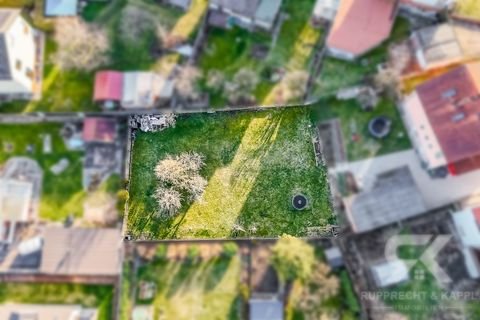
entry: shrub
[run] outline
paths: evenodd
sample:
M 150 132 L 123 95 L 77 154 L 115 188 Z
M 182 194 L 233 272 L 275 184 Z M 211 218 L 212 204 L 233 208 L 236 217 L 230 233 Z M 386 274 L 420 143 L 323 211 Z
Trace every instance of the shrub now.
M 198 246 L 198 245 L 193 244 L 189 246 L 187 250 L 187 259 L 192 262 L 198 260 L 200 257 L 200 249 Z
M 236 243 L 232 242 L 227 242 L 223 244 L 223 250 L 222 254 L 226 257 L 230 258 L 234 256 L 238 253 L 238 247 Z
M 314 251 L 313 247 L 301 239 L 288 235 L 283 235 L 274 246 L 272 252 L 272 264 L 276 270 L 281 281 L 292 281 L 297 279 L 302 280 L 307 280 L 311 275 L 315 261 Z

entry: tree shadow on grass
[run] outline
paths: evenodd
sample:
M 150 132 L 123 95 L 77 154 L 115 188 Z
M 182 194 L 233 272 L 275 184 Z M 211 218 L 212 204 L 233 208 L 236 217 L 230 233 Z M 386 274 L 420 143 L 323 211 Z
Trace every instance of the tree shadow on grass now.
M 171 298 L 179 290 L 184 287 L 188 287 L 192 280 L 198 270 L 196 267 L 199 265 L 189 262 L 185 261 L 180 262 L 176 262 L 181 264 L 180 268 L 175 273 L 171 281 L 168 285 L 168 288 L 166 292 L 166 297 Z
M 237 224 L 241 226 L 244 232 L 232 231 L 230 237 L 247 237 L 251 236 L 268 237 L 275 237 L 285 233 L 299 236 L 305 234 L 308 227 L 318 226 L 322 220 L 332 216 L 328 185 L 324 169 L 316 167 L 315 160 L 311 138 L 298 134 L 304 130 L 309 129 L 301 127 L 306 125 L 305 119 L 310 119 L 311 108 L 298 107 L 282 110 L 283 114 L 281 124 L 277 130 L 275 139 L 270 140 L 268 147 L 264 147 L 263 153 L 260 157 L 260 167 L 251 187 L 247 198 L 237 219 Z M 291 197 L 296 191 L 306 194 L 309 199 L 309 208 L 301 211 L 295 211 L 291 206 Z M 298 166 L 293 164 L 298 159 L 302 159 Z M 295 152 L 302 152 L 301 158 Z M 281 160 L 277 159 L 280 154 Z
M 230 306 L 229 312 L 227 318 L 227 320 L 233 320 L 242 319 L 241 310 L 241 306 L 244 302 L 241 295 L 239 294 L 233 301 L 231 305 Z
M 233 262 L 232 263 L 232 259 L 224 258 L 217 258 L 211 260 L 209 267 L 205 270 L 206 272 L 204 286 L 204 290 L 209 291 L 214 289 L 217 285 L 223 278 Z

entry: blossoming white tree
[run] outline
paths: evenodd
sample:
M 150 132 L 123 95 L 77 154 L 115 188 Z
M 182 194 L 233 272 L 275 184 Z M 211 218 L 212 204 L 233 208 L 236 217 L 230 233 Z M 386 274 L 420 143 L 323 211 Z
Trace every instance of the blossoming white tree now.
M 102 65 L 108 63 L 107 51 L 109 47 L 109 42 L 106 32 L 99 26 L 88 24 L 77 18 L 76 19 L 60 20 L 56 21 L 55 34 L 55 40 L 58 45 L 57 51 L 53 57 L 54 63 L 64 70 L 75 69 L 89 71 L 93 70 Z

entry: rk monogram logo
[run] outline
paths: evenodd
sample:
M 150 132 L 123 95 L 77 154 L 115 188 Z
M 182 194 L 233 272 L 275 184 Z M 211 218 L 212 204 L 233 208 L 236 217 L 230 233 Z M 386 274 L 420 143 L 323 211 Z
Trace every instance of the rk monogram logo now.
M 450 235 L 395 235 L 388 240 L 385 249 L 385 256 L 388 261 L 395 261 L 400 260 L 404 261 L 409 270 L 417 263 L 420 261 L 435 278 L 440 285 L 444 286 L 450 283 L 451 279 L 443 269 L 439 265 L 435 259 L 441 249 L 448 243 L 452 236 Z M 421 256 L 417 259 L 402 259 L 397 256 L 398 247 L 409 246 L 426 247 Z

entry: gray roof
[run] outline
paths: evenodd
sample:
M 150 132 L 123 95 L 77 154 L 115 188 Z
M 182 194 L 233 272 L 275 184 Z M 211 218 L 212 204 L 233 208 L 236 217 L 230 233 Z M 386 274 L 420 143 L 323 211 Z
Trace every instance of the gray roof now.
M 120 230 L 111 228 L 110 229 L 100 228 L 76 228 L 46 227 L 44 234 L 44 241 L 40 271 L 42 273 L 60 275 L 77 275 L 114 276 L 119 274 L 121 262 L 121 250 L 122 240 Z
M 250 315 L 249 320 L 283 320 L 283 303 L 278 300 L 250 299 L 249 304 Z
M 263 21 L 270 23 L 273 23 L 278 13 L 281 6 L 282 0 L 265 0 L 261 1 L 255 13 L 255 19 Z
M 4 34 L 0 34 L 0 80 L 10 80 L 12 77 L 10 68 L 10 64 L 8 55 L 7 46 Z
M 357 194 L 344 199 L 348 219 L 353 230 L 358 233 L 368 231 L 400 221 L 417 215 L 427 211 L 424 201 L 408 167 L 404 166 L 390 171 L 384 172 L 378 175 L 374 184 L 369 190 L 365 190 Z
M 2 8 L 4 9 L 0 9 L 0 33 L 4 33 L 10 26 L 18 15 L 20 14 L 20 10 L 16 9 L 10 9 Z
M 254 18 L 257 8 L 262 0 L 211 0 L 210 2 L 213 4 L 232 11 L 237 14 L 240 15 L 251 18 Z M 266 2 L 271 1 L 269 0 Z

